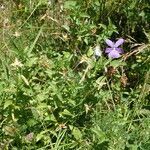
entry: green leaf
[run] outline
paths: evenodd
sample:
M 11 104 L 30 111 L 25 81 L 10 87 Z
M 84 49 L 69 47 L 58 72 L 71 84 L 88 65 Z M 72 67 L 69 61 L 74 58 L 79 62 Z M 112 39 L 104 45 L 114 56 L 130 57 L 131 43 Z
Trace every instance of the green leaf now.
M 7 100 L 4 104 L 4 109 L 5 109 L 14 103 L 13 102 L 12 100 Z
M 63 28 L 69 32 L 70 32 L 70 27 L 69 26 L 65 24 L 66 25 L 62 25 L 62 29 Z
M 87 46 L 88 44 L 88 39 L 86 38 L 85 37 L 84 41 L 86 44 Z
M 41 93 L 37 95 L 37 100 L 40 102 L 44 101 L 47 97 L 45 94 L 46 93 Z
M 87 53 L 88 58 L 89 57 L 92 56 L 94 52 L 93 51 L 92 47 L 90 47 Z
M 115 68 L 121 66 L 125 66 L 126 64 L 126 63 L 119 60 L 114 60 L 109 64 Z
M 85 13 L 81 13 L 80 16 L 81 17 L 86 18 L 90 18 L 90 16 L 89 15 Z
M 57 121 L 54 115 L 52 114 L 47 114 L 49 115 L 45 117 L 44 120 L 47 121 L 57 122 Z
M 44 135 L 41 133 L 39 133 L 36 137 L 36 142 L 37 142 L 43 138 L 44 138 Z
M 34 119 L 30 119 L 27 121 L 27 125 L 31 127 L 37 124 L 37 121 Z
M 97 126 L 93 129 L 92 130 L 95 134 L 96 138 L 98 138 L 99 142 L 100 143 L 104 143 L 102 142 L 107 141 L 106 135 L 105 134 L 101 129 L 99 126 Z
M 71 8 L 75 7 L 77 2 L 75 1 L 69 0 L 71 1 L 65 1 L 64 6 L 64 8 L 69 9 L 73 9 Z
M 48 130 L 44 129 L 46 130 L 42 131 L 38 134 L 37 134 L 36 138 L 36 142 L 40 141 L 41 139 L 45 139 L 44 140 L 48 138 L 46 137 L 50 137 L 46 135 L 48 135 L 47 132 L 49 132 L 49 131 L 56 136 L 55 133 L 55 132 Z
M 72 131 L 72 134 L 76 140 L 81 140 L 82 138 L 82 134 L 80 130 L 76 127 L 72 126 L 69 126 Z
M 35 38 L 28 51 L 28 55 L 31 53 L 35 46 L 38 41 L 38 40 L 42 33 L 43 27 L 44 26 L 41 26 L 38 32 L 38 33 Z
M 29 82 L 25 76 L 24 75 L 20 75 L 21 78 L 27 86 L 29 86 Z
M 70 113 L 71 112 L 66 109 L 64 109 L 64 112 L 63 110 L 62 115 L 72 116 L 72 114 Z
M 35 64 L 37 63 L 38 59 L 37 57 L 31 57 L 31 59 L 30 57 L 26 63 L 26 66 L 31 67 Z
M 97 86 L 98 84 L 98 89 L 101 89 L 103 86 L 104 85 L 106 84 L 106 77 L 103 76 L 99 77 L 96 81 Z

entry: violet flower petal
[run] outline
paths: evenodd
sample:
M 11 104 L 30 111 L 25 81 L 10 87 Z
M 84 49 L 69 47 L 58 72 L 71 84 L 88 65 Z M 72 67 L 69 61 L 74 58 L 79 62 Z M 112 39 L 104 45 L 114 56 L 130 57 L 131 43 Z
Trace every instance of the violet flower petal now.
M 115 48 L 115 50 L 119 52 L 121 54 L 125 53 L 124 52 L 122 48 Z
M 114 42 L 110 41 L 112 40 L 106 39 L 106 41 L 107 45 L 113 48 L 114 46 Z
M 112 48 L 106 48 L 105 51 L 105 53 L 109 53 L 114 49 Z
M 123 40 L 122 38 L 118 40 L 114 45 L 115 48 L 116 46 L 116 48 L 122 44 L 123 44 L 124 40 L 124 38 Z
M 114 50 L 112 50 L 108 55 L 109 58 L 119 58 L 121 56 L 118 51 Z

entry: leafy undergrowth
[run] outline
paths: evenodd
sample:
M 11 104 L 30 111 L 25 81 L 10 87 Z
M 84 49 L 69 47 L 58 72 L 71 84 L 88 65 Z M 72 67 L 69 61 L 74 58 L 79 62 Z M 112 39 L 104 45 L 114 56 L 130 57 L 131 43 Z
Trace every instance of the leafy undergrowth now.
M 98 0 L 92 1 L 88 0 L 82 1 L 78 0 L 74 1 L 69 0 L 55 1 L 50 0 L 32 1 L 25 0 L 21 1 L 6 1 L 1 4 L 0 11 L 0 26 L 1 24 L 0 51 L 0 109 L 0 149 L 9 149 L 16 150 L 27 149 L 43 150 L 47 149 L 56 150 L 138 150 L 150 150 L 150 101 L 149 97 L 150 89 L 150 37 L 149 24 L 150 12 L 149 14 L 150 5 L 148 1 L 127 0 Z M 122 37 L 125 41 L 122 47 L 124 51 L 120 58 L 110 59 L 105 52 L 106 45 L 105 40 L 108 39 L 115 41 Z M 96 48 L 99 53 L 94 53 Z

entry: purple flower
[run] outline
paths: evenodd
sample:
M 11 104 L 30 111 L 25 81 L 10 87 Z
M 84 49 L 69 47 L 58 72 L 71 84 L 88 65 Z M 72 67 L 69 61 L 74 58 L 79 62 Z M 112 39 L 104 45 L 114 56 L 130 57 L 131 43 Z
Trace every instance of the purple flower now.
M 115 43 L 108 39 L 106 39 L 106 42 L 109 47 L 110 48 L 106 48 L 105 53 L 107 53 L 109 58 L 118 58 L 122 55 L 120 54 L 123 54 L 123 49 L 118 47 L 123 44 L 124 40 L 125 39 L 120 38 L 122 39 L 120 39 Z

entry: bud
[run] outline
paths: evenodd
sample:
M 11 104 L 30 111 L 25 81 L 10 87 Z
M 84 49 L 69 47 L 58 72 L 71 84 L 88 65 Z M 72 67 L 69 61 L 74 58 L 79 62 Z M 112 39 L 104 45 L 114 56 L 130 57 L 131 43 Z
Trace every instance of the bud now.
M 96 45 L 96 47 L 94 49 L 94 54 L 96 58 L 97 58 L 101 57 L 102 53 L 102 51 L 100 49 L 100 45 Z

